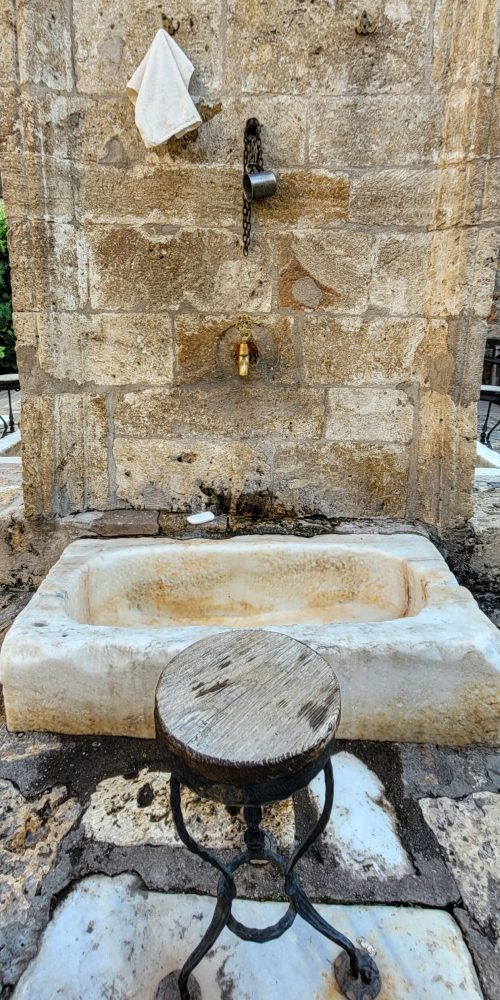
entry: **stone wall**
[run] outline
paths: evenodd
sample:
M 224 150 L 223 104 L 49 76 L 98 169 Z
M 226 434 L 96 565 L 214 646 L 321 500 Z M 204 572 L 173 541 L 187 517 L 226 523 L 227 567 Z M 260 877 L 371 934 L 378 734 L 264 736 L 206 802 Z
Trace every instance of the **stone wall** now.
M 426 522 L 446 531 L 463 524 L 469 513 L 475 437 L 475 409 L 499 236 L 499 105 L 494 101 L 500 3 L 492 0 L 369 0 L 378 31 L 364 38 L 355 33 L 356 4 L 348 0 L 175 0 L 163 9 L 180 23 L 176 38 L 197 67 L 191 89 L 205 121 L 198 133 L 146 152 L 123 87 L 161 23 L 161 5 L 151 0 L 51 0 L 1 0 L 5 23 L 0 35 L 3 179 L 10 232 L 19 362 L 22 377 L 25 505 L 28 516 L 64 515 L 84 510 L 143 508 L 172 512 L 208 508 L 241 516 L 397 517 Z M 262 119 L 265 162 L 278 173 L 278 196 L 258 208 L 249 258 L 241 250 L 241 164 L 243 125 L 250 114 Z M 250 315 L 260 356 L 247 381 L 239 379 L 231 351 L 240 318 Z

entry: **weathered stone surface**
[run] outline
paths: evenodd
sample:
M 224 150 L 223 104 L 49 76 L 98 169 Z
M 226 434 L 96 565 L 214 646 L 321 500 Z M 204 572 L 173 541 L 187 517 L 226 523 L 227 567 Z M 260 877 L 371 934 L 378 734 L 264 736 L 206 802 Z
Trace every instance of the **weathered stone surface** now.
M 119 97 L 102 97 L 97 101 L 90 97 L 77 94 L 33 95 L 22 93 L 20 110 L 27 154 L 52 157 L 59 161 L 68 158 L 78 163 L 98 163 L 126 168 L 133 161 L 143 162 L 147 154 L 135 124 L 133 107 L 125 94 Z
M 471 492 L 476 450 L 477 419 L 475 402 L 466 407 L 457 406 L 449 396 L 433 391 L 421 393 L 418 414 L 419 425 L 418 436 L 418 468 L 416 498 L 417 516 L 429 523 L 445 524 L 452 517 L 458 521 L 467 519 L 472 512 Z
M 17 155 L 5 158 L 2 162 L 2 183 L 9 224 L 15 221 L 22 221 L 28 214 L 30 219 L 39 219 L 64 223 L 72 222 L 74 218 L 74 194 L 75 166 L 68 160 L 53 161 L 48 158 L 26 157 L 23 162 Z
M 456 906 L 453 910 L 453 916 L 461 930 L 468 948 L 472 956 L 478 975 L 483 994 L 484 1000 L 497 1000 L 500 987 L 500 942 L 491 940 L 489 936 L 479 931 L 474 921 L 469 917 L 468 912 Z
M 429 237 L 422 234 L 411 235 L 391 235 L 380 239 L 370 287 L 370 304 L 378 309 L 382 309 L 393 315 L 423 314 L 428 295 L 428 261 Z
M 421 799 L 420 804 L 425 819 L 433 831 L 440 845 L 445 852 L 467 908 L 480 926 L 498 938 L 500 934 L 500 916 L 498 906 L 500 887 L 498 876 L 498 859 L 500 851 L 500 795 L 488 792 L 479 792 L 458 801 L 448 798 Z
M 20 133 L 18 118 L 19 113 L 18 96 L 16 90 L 12 87 L 2 86 L 0 89 L 0 152 L 2 159 L 11 154 L 19 153 Z M 10 38 L 6 32 L 2 32 L 2 42 L 0 42 L 0 48 L 5 38 Z M 5 64 L 2 60 L 1 47 L 0 49 L 0 64 L 3 68 Z
M 270 508 L 271 475 L 265 448 L 252 446 L 244 442 L 215 443 L 209 439 L 183 438 L 166 441 L 148 437 L 136 440 L 117 438 L 114 447 L 114 457 L 116 464 L 117 496 L 136 507 L 159 508 L 169 511 L 195 512 L 206 507 L 216 513 L 234 511 L 265 514 Z
M 255 219 L 264 230 L 271 228 L 322 229 L 336 224 L 347 217 L 349 188 L 349 181 L 346 176 L 322 171 L 309 171 L 280 172 L 276 195 L 255 206 Z
M 138 310 L 151 311 L 184 307 L 215 313 L 221 309 L 269 312 L 271 303 L 271 267 L 264 240 L 259 240 L 248 260 L 243 257 L 240 236 L 227 231 L 201 229 L 165 233 L 161 227 L 135 228 L 124 226 L 90 226 L 86 228 L 90 265 L 90 295 L 93 308 Z
M 74 11 L 75 39 L 75 64 L 78 89 L 83 92 L 104 95 L 122 93 L 127 81 L 146 53 L 157 30 L 162 27 L 161 9 L 154 0 L 147 0 L 134 10 L 132 31 L 129 12 L 123 8 L 120 0 L 110 0 L 105 9 L 97 9 L 83 0 L 75 0 Z M 193 94 L 217 92 L 220 86 L 222 48 L 220 44 L 221 24 L 221 0 L 198 0 L 195 10 L 187 0 L 180 0 L 165 13 L 180 23 L 175 39 L 194 64 L 196 70 L 190 87 Z
M 60 312 L 40 314 L 37 318 L 38 346 L 38 361 L 42 370 L 58 379 L 67 379 L 80 384 L 91 382 L 101 385 L 122 385 L 138 383 L 167 384 L 173 381 L 173 340 L 171 316 L 146 313 L 90 314 Z
M 333 167 L 396 166 L 437 162 L 441 132 L 441 104 L 438 96 L 407 94 L 404 99 L 389 95 L 339 98 L 316 97 L 311 104 L 309 152 L 311 165 Z
M 28 516 L 58 514 L 62 515 L 83 509 L 106 507 L 108 495 L 108 422 L 105 399 L 101 396 L 67 394 L 62 395 L 34 397 L 24 403 L 22 416 L 24 489 L 25 508 Z M 43 434 L 38 433 L 38 428 L 43 428 Z
M 71 996 L 76 981 L 88 1000 L 100 1000 L 114 994 L 129 1000 L 157 1000 L 176 993 L 158 993 L 159 986 L 170 973 L 178 969 L 196 946 L 213 913 L 213 901 L 206 896 L 150 892 L 136 875 L 124 874 L 111 878 L 100 874 L 83 880 L 63 899 L 43 937 L 39 954 L 26 971 L 14 993 L 15 1000 L 49 1000 L 58 992 L 61 997 Z M 481 993 L 472 961 L 452 916 L 429 908 L 319 904 L 319 914 L 355 942 L 371 949 L 392 1000 L 421 995 L 428 1000 L 442 1000 L 447 994 L 459 1000 L 481 1000 Z M 306 997 L 325 997 L 342 1000 L 331 967 L 339 949 L 303 921 L 297 919 L 285 938 L 254 949 L 226 931 L 196 970 L 194 977 L 204 1000 L 232 999 L 245 1000 L 265 994 L 266 1000 L 302 1000 Z M 240 900 L 234 906 L 235 915 L 247 926 L 266 927 L 283 918 L 283 903 Z
M 176 363 L 176 384 L 229 379 L 241 382 L 234 353 L 235 344 L 240 343 L 241 335 L 239 328 L 240 316 L 226 316 L 222 317 L 200 316 L 187 313 L 175 317 Z M 254 317 L 251 329 L 259 354 L 256 363 L 251 365 L 245 384 L 260 382 L 274 382 L 278 384 L 294 384 L 297 380 L 297 362 L 294 346 L 293 319 L 275 314 Z
M 498 139 L 500 132 L 495 86 L 499 27 L 494 0 L 437 0 L 434 8 L 421 0 L 374 0 L 368 13 L 378 25 L 374 35 L 356 35 L 353 4 L 324 0 L 300 4 L 205 0 L 195 5 L 179 0 L 168 12 L 149 0 L 140 9 L 114 0 L 105 8 L 90 0 L 54 0 L 39 14 L 27 0 L 2 0 L 3 32 L 0 42 L 0 146 L 8 223 L 23 396 L 74 393 L 76 386 L 102 392 L 110 418 L 106 473 L 111 488 L 104 501 L 102 466 L 86 473 L 88 503 L 116 504 L 113 411 L 118 388 L 213 382 L 237 382 L 226 319 L 236 326 L 245 312 L 252 318 L 260 357 L 246 384 L 263 390 L 239 422 L 230 394 L 214 427 L 235 426 L 245 445 L 249 426 L 278 437 L 283 433 L 316 434 L 316 397 L 299 394 L 274 416 L 274 385 L 300 385 L 335 390 L 345 386 L 409 391 L 416 401 L 421 394 L 407 488 L 407 515 L 457 527 L 471 509 L 467 494 L 473 460 L 468 404 L 478 396 L 485 319 L 489 316 L 499 234 Z M 201 129 L 149 151 L 143 146 L 124 87 L 162 22 L 162 13 L 173 18 L 176 38 L 196 66 L 191 90 L 202 117 Z M 250 255 L 244 259 L 241 244 L 241 166 L 244 122 L 254 114 L 261 120 L 264 163 L 278 174 L 277 196 L 254 206 Z M 212 409 L 191 398 L 195 414 L 165 433 L 213 442 Z M 57 495 L 62 476 L 47 458 L 42 509 L 49 514 L 76 508 L 79 486 L 70 504 Z M 309 457 L 310 495 L 333 496 L 328 463 Z M 146 483 L 135 477 L 132 496 L 153 496 L 155 472 L 148 454 Z M 156 433 L 158 415 L 149 407 L 140 433 L 145 439 Z M 399 410 L 396 423 L 377 432 L 407 441 Z M 377 420 L 363 415 L 367 435 L 352 443 L 371 446 Z M 198 486 L 183 470 L 190 503 L 200 499 Z M 182 483 L 169 492 L 161 474 L 159 494 L 172 503 Z M 62 421 L 71 420 L 72 405 L 54 411 Z M 27 455 L 39 455 L 41 444 L 27 440 Z M 342 427 L 356 437 L 356 421 L 345 418 Z M 58 437 L 72 442 L 75 430 L 62 427 Z M 359 451 L 346 439 L 354 464 L 359 469 Z M 25 428 L 37 438 L 41 429 L 34 418 Z M 218 496 L 232 489 L 217 476 Z M 350 502 L 345 512 L 338 503 L 338 516 L 355 516 Z M 366 482 L 374 475 L 368 446 Z M 177 357 L 170 323 L 177 321 Z M 269 493 L 259 497 L 268 517 Z M 429 394 L 440 397 L 433 411 Z
M 167 165 L 185 166 L 190 163 L 242 167 L 242 125 L 248 117 L 257 115 L 262 123 L 262 137 L 267 162 L 274 167 L 290 168 L 304 164 L 307 114 L 307 102 L 284 96 L 244 98 L 238 99 L 224 96 L 224 102 L 216 100 L 197 100 L 197 106 L 204 121 L 201 128 L 180 140 L 175 139 L 152 150 L 146 150 L 135 124 L 133 107 L 126 96 L 102 97 L 97 101 L 85 95 L 28 96 L 23 93 L 21 108 L 27 152 L 61 158 L 70 157 L 77 162 L 116 166 L 125 170 L 134 164 Z
M 150 427 L 154 426 L 156 436 L 187 437 L 202 436 L 209 429 L 211 435 L 220 438 L 239 438 L 243 440 L 274 436 L 280 438 L 320 438 L 323 426 L 325 401 L 324 392 L 318 389 L 277 387 L 271 391 L 264 388 L 241 385 L 242 380 L 235 386 L 204 388 L 183 388 L 163 391 L 154 389 L 127 394 L 118 400 L 115 415 L 116 434 L 146 437 Z
M 393 389 L 355 388 L 335 388 L 328 391 L 328 406 L 325 430 L 326 440 L 342 442 L 392 442 L 407 443 L 412 440 L 413 428 L 413 404 L 405 393 Z
M 260 3 L 243 5 L 236 0 L 231 0 L 229 8 L 228 37 L 228 53 L 231 83 L 250 93 L 270 92 L 287 93 L 317 92 L 331 94 L 350 92 L 408 91 L 423 78 L 429 13 L 428 7 L 417 0 L 411 0 L 403 6 L 375 0 L 369 12 L 381 26 L 374 35 L 362 37 L 354 33 L 355 12 L 347 5 L 324 2 L 292 8 L 283 0 L 270 6 Z
M 64 0 L 51 0 L 50 4 L 34 6 L 27 0 L 16 5 L 19 80 L 21 84 L 39 84 L 55 90 L 71 90 L 73 86 L 71 25 L 69 10 Z
M 14 309 L 20 311 L 37 309 L 57 308 L 73 310 L 84 304 L 86 296 L 86 280 L 84 258 L 80 231 L 69 225 L 34 220 L 30 222 L 13 222 L 9 227 L 9 252 L 14 264 L 12 271 L 12 289 Z
M 0 34 L 0 82 L 3 84 L 14 83 L 16 79 L 15 24 L 16 26 L 16 11 L 14 0 L 1 0 L 0 9 L 0 19 L 3 26 L 3 30 Z
M 408 486 L 408 470 L 409 456 L 406 448 L 397 445 L 343 444 L 318 442 L 313 445 L 291 445 L 279 448 L 276 455 L 274 486 L 276 511 L 281 514 L 298 515 L 351 516 L 355 517 L 378 516 L 404 516 Z
M 10 983 L 14 982 L 26 964 L 26 960 L 36 952 L 36 940 L 30 939 L 29 926 L 34 920 L 32 909 L 45 877 L 51 869 L 61 842 L 77 820 L 80 810 L 76 799 L 68 797 L 65 787 L 57 787 L 32 801 L 26 800 L 11 782 L 0 779 L 0 897 L 1 901 L 0 934 L 0 987 L 6 975 Z
M 446 321 L 438 320 L 379 318 L 366 321 L 358 317 L 347 317 L 311 315 L 304 318 L 302 329 L 302 347 L 303 375 L 306 383 L 322 385 L 398 385 L 403 382 L 418 381 L 425 385 L 449 391 L 454 373 L 454 346 L 453 337 Z
M 374 242 L 373 236 L 358 232 L 332 232 L 291 234 L 276 237 L 277 256 L 279 273 L 277 303 L 279 308 L 314 311 L 318 309 L 362 313 L 367 306 Z
M 83 824 L 86 834 L 96 840 L 123 846 L 142 844 L 182 846 L 174 827 L 170 806 L 170 773 L 156 772 L 144 768 L 134 780 L 120 775 L 105 780 L 98 785 L 83 818 Z M 223 805 L 210 800 L 203 800 L 184 786 L 182 792 L 182 811 L 188 827 L 199 844 L 216 850 L 231 848 L 235 851 L 242 849 L 244 825 L 242 816 L 230 817 Z M 280 850 L 293 848 L 295 833 L 294 811 L 291 798 L 266 809 L 265 827 L 275 837 Z
M 495 78 L 494 66 L 498 42 L 498 23 L 495 16 L 495 0 L 481 0 L 475 7 L 462 0 L 438 0 L 434 14 L 432 56 L 432 80 L 442 86 L 445 85 L 462 84 L 473 76 L 479 46 L 483 54 L 480 69 L 483 83 L 488 86 L 492 86 Z M 460 24 L 459 38 L 455 27 Z
M 495 279 L 496 265 L 500 243 L 500 229 L 497 225 L 495 228 L 487 228 L 477 231 L 477 241 L 470 250 L 475 251 L 475 267 L 472 272 L 472 306 L 475 316 L 486 320 L 491 310 Z
M 480 213 L 480 176 L 476 163 L 460 167 L 412 169 L 405 167 L 369 170 L 357 175 L 351 182 L 351 193 L 348 218 L 354 222 L 364 224 L 426 227 L 431 229 L 442 228 L 463 223 L 470 225 L 477 221 Z
M 178 226 L 212 226 L 214 222 L 214 209 L 216 205 L 218 226 L 239 226 L 241 214 L 241 170 L 215 167 L 181 167 L 171 168 L 148 163 L 131 167 L 125 173 L 121 166 L 105 165 L 89 165 L 82 171 L 80 189 L 80 210 L 84 219 L 109 222 L 150 223 L 165 223 Z

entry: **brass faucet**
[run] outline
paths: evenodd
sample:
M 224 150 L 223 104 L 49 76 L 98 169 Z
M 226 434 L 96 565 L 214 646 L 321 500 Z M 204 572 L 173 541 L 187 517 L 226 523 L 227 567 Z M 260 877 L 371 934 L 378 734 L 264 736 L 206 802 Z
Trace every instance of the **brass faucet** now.
M 251 332 L 252 323 L 249 317 L 243 317 L 239 323 L 237 328 L 241 338 L 233 346 L 233 354 L 238 364 L 238 368 L 240 377 L 247 377 L 249 373 L 250 364 L 255 364 L 259 355 L 258 349 Z

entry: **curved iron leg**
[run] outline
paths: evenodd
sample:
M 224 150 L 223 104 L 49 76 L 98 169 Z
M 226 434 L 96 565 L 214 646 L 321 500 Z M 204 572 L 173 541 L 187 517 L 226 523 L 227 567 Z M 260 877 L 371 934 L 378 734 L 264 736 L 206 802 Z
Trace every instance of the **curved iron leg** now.
M 334 791 L 334 780 L 331 759 L 329 759 L 324 769 L 325 789 L 325 799 L 322 812 L 316 824 L 301 844 L 297 848 L 291 858 L 286 870 L 286 890 L 290 890 L 297 913 L 320 933 L 344 949 L 349 956 L 352 975 L 357 979 L 359 975 L 359 961 L 357 951 L 353 943 L 340 932 L 333 928 L 322 918 L 301 888 L 296 884 L 294 890 L 292 885 L 290 877 L 296 864 L 325 829 L 332 811 Z
M 182 814 L 180 786 L 180 782 L 175 776 L 171 774 L 170 785 L 170 798 L 172 815 L 177 832 L 181 840 L 192 853 L 196 854 L 213 866 L 221 873 L 223 883 L 220 887 L 217 902 L 211 922 L 199 944 L 185 962 L 180 974 L 178 982 L 181 1000 L 190 1000 L 190 993 L 188 987 L 189 976 L 213 945 L 228 922 L 231 914 L 231 906 L 236 893 L 234 880 L 228 868 L 207 850 L 199 846 L 187 831 Z

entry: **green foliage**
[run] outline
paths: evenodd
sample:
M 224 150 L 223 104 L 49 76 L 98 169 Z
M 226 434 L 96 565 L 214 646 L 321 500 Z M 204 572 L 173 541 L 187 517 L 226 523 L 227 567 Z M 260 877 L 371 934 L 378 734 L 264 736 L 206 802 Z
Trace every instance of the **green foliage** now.
M 12 322 L 12 308 L 10 272 L 7 242 L 7 226 L 3 201 L 0 199 L 0 373 L 17 372 L 17 365 L 15 351 L 15 337 Z

